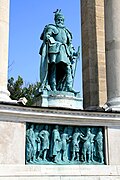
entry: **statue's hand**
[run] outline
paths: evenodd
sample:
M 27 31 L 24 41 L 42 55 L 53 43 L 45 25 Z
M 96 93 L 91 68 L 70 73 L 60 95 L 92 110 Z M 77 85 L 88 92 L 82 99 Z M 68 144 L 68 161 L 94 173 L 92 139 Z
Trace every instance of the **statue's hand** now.
M 77 52 L 74 52 L 72 58 L 70 59 L 78 59 L 80 56 L 80 46 L 78 46 L 78 48 Z
M 46 42 L 48 42 L 50 38 L 50 35 L 46 35 L 46 39 L 45 37 Z

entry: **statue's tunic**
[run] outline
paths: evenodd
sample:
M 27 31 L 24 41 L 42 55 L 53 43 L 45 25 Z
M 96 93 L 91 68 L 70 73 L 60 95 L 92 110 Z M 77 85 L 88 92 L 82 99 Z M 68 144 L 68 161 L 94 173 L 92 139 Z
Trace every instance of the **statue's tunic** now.
M 60 153 L 61 147 L 61 140 L 59 132 L 57 129 L 54 129 L 52 133 L 52 140 L 51 145 L 52 149 L 50 150 L 52 150 L 52 154 L 50 155 L 54 156 L 55 154 L 55 157 L 58 153 L 59 151 Z

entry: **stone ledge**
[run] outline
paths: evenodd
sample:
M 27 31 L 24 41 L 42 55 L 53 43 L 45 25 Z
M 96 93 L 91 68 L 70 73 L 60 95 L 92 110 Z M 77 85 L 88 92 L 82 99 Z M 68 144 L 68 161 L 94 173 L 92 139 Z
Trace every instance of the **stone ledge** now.
M 61 165 L 63 166 L 55 165 L 38 165 L 40 166 L 32 165 L 0 165 L 0 177 L 6 177 L 17 176 L 21 177 L 30 176 L 28 177 L 37 176 L 35 177 L 40 176 L 119 176 L 120 178 L 120 166 L 114 166 L 100 165 L 96 166 L 92 165 L 71 165 L 73 166 L 67 165 Z
M 50 123 L 57 124 L 55 123 L 59 124 L 80 125 L 102 126 L 120 126 L 120 113 L 103 112 L 85 111 L 72 110 L 68 110 L 53 108 L 43 108 L 29 107 L 14 105 L 6 105 L 0 104 L 0 121 L 7 121 L 20 122 L 47 123 L 52 122 Z M 49 122 L 48 120 L 49 118 Z

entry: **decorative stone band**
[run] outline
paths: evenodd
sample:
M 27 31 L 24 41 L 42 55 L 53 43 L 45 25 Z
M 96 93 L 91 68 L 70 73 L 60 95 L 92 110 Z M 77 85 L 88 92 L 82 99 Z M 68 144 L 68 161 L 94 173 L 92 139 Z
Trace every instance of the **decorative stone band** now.
M 71 111 L 67 109 L 47 108 L 38 108 L 34 107 L 34 108 L 22 106 L 15 106 L 8 104 L 7 103 L 7 107 L 5 104 L 0 104 L 0 121 L 7 121 L 11 120 L 13 122 L 21 122 L 25 123 L 27 122 L 47 124 L 47 123 L 51 122 L 51 124 L 57 124 L 70 125 L 75 126 L 73 125 L 87 126 L 91 125 L 92 126 L 103 126 L 116 127 L 120 126 L 120 115 L 119 113 L 109 112 L 103 112 L 85 111 L 71 110 Z

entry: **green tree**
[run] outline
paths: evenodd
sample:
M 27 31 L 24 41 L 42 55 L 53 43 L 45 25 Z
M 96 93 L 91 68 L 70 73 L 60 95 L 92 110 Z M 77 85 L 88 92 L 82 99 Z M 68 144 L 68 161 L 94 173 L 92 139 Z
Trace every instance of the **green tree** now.
M 28 85 L 24 86 L 24 82 L 22 77 L 20 76 L 17 77 L 19 78 L 15 81 L 13 77 L 9 78 L 8 81 L 8 91 L 9 89 L 11 99 L 16 100 L 17 100 L 22 97 L 26 97 L 26 98 L 28 101 L 26 105 L 29 106 L 31 106 L 34 101 L 36 97 L 36 93 L 40 86 L 40 82 L 36 82 L 35 84 L 29 83 Z

